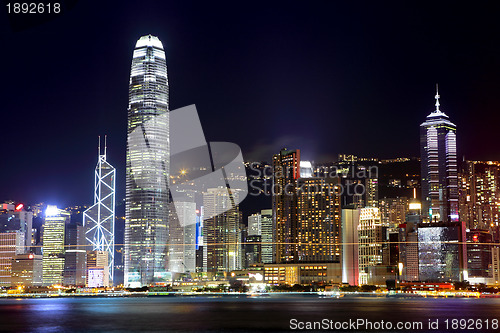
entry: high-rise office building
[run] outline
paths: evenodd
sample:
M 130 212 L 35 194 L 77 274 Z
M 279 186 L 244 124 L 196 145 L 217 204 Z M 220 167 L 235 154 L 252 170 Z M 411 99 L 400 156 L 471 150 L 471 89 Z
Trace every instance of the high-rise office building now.
M 440 96 L 436 90 L 436 109 L 428 115 L 425 122 L 420 125 L 421 170 L 422 184 L 422 192 L 423 222 L 455 222 L 459 220 L 458 201 L 458 182 L 456 132 L 456 125 L 450 121 L 448 116 L 439 109 L 440 105 L 439 100 Z
M 86 271 L 87 275 L 86 280 L 86 286 L 91 287 L 100 287 L 102 286 L 107 287 L 110 285 L 109 276 L 109 253 L 106 251 L 87 251 L 87 267 Z
M 65 231 L 66 223 L 70 223 L 70 213 L 64 210 L 60 210 L 56 206 L 48 205 L 45 214 L 45 220 L 43 228 L 43 284 L 46 285 L 63 284 L 63 275 L 65 264 Z
M 365 207 L 378 207 L 379 205 L 379 199 L 378 178 L 366 178 L 365 183 L 365 192 L 366 192 L 365 196 L 366 198 L 365 203 Z
M 240 223 L 240 213 L 238 207 L 232 207 L 231 199 L 237 200 L 238 192 L 234 193 L 230 196 L 227 188 L 209 188 L 203 195 L 204 214 L 211 217 L 204 220 L 203 227 L 204 251 L 206 248 L 205 266 L 207 271 L 217 276 L 222 277 L 226 273 L 241 268 L 241 247 L 239 227 Z M 213 213 L 222 207 L 227 211 L 217 215 Z
M 414 188 L 414 195 L 412 199 L 410 199 L 405 220 L 405 223 L 399 224 L 398 228 L 399 234 L 398 238 L 399 254 L 399 259 L 398 266 L 400 273 L 400 281 L 419 281 L 419 259 L 418 236 L 417 226 L 421 221 L 421 204 L 416 197 L 416 188 Z
M 109 260 L 109 272 L 110 280 L 113 281 L 114 273 L 115 215 L 115 169 L 106 159 L 106 140 L 103 154 L 101 153 L 100 140 L 99 138 L 98 161 L 95 171 L 94 204 L 83 213 L 83 220 L 86 231 L 86 239 L 93 251 L 107 251 Z M 85 250 L 82 247 L 75 250 Z
M 15 256 L 12 260 L 12 273 L 11 286 L 42 286 L 42 256 L 31 253 L 28 254 L 20 254 Z
M 262 263 L 269 264 L 273 262 L 273 246 L 274 248 L 273 239 L 273 222 L 272 209 L 266 209 L 260 211 L 261 219 L 261 259 Z
M 360 210 L 355 207 L 342 209 L 342 233 L 341 231 L 342 239 L 342 282 L 351 285 L 358 285 L 359 283 L 358 244 L 358 228 L 360 216 Z
M 367 268 L 370 266 L 375 266 L 383 263 L 383 244 L 386 240 L 385 234 L 387 229 L 382 225 L 380 213 L 378 208 L 361 208 L 359 213 L 358 236 L 358 259 L 359 281 L 360 285 L 368 283 L 368 275 Z
M 397 227 L 406 221 L 406 216 L 408 209 L 409 202 L 408 198 L 404 197 L 399 197 L 395 198 L 384 198 L 379 201 L 379 208 L 381 213 L 382 223 L 391 227 Z
M 261 235 L 262 223 L 262 215 L 258 213 L 257 213 L 250 215 L 248 218 L 248 236 L 252 236 L 256 235 L 259 236 Z
M 469 281 L 476 279 L 481 283 L 487 283 L 486 278 L 493 276 L 491 272 L 492 260 L 492 248 L 493 238 L 491 233 L 487 230 L 466 230 L 467 254 L 467 268 Z
M 500 207 L 498 203 L 500 200 L 500 163 L 491 161 L 486 162 L 476 161 L 463 161 L 461 172 L 459 176 L 460 184 L 459 209 L 460 209 L 460 220 L 463 221 L 468 229 L 486 229 L 498 227 L 500 222 Z
M 417 230 L 418 235 L 419 267 L 419 277 L 420 281 L 444 282 L 461 281 L 468 279 L 467 266 L 467 254 L 465 242 L 465 225 L 459 221 L 454 223 L 425 223 L 420 225 Z
M 262 214 L 256 213 L 248 216 L 248 222 L 247 235 L 245 241 L 245 267 L 258 263 L 262 263 L 262 249 L 261 245 L 262 225 Z
M 341 224 L 340 191 L 338 187 L 339 178 L 321 178 L 311 177 L 309 178 L 300 178 L 297 183 L 299 188 L 297 192 L 297 228 L 296 233 L 297 237 L 294 241 L 297 251 L 296 262 L 315 263 L 340 262 L 341 256 Z
M 84 228 L 82 224 L 72 219 L 71 222 L 66 224 L 65 235 L 65 256 L 63 279 L 63 284 L 69 286 L 84 286 L 86 277 L 86 260 L 85 237 Z
M 399 260 L 398 264 L 400 271 L 400 281 L 419 281 L 419 261 L 418 238 L 417 230 L 414 223 L 407 221 L 409 222 L 400 224 L 398 229 L 399 233 L 398 237 L 399 255 Z
M 188 272 L 192 273 L 196 272 L 196 202 L 175 202 L 175 208 L 173 202 L 170 206 L 169 229 L 169 257 L 168 261 L 171 272 L 188 273 Z
M 11 274 L 12 260 L 16 255 L 24 253 L 25 249 L 25 236 L 23 232 L 19 231 L 10 231 L 8 232 L 0 233 L 0 287 L 11 286 Z
M 169 191 L 168 192 L 170 155 L 169 136 L 169 97 L 166 58 L 162 43 L 157 37 L 149 35 L 141 37 L 137 42 L 133 54 L 129 86 L 128 127 L 128 134 L 126 162 L 126 214 L 124 260 L 125 285 L 135 287 L 157 282 L 162 282 L 168 280 L 167 247 L 169 230 L 168 215 Z
M 273 197 L 274 247 L 275 263 L 279 264 L 286 263 L 317 263 L 340 262 L 341 252 L 341 238 L 340 228 L 341 222 L 340 199 L 341 191 L 339 187 L 340 182 L 338 177 L 313 177 L 313 169 L 310 162 L 301 163 L 299 150 L 288 150 L 284 149 L 273 157 L 274 172 L 273 177 Z M 302 177 L 303 171 L 306 177 Z
M 4 232 L 15 231 L 20 231 L 24 233 L 25 237 L 25 243 L 26 247 L 30 247 L 32 244 L 32 238 L 31 240 L 32 232 L 33 216 L 33 212 L 25 210 L 24 205 L 20 203 L 16 204 L 12 203 L 5 203 L 0 206 L 0 233 Z
M 272 195 L 274 234 L 273 236 L 274 248 L 274 263 L 291 263 L 297 261 L 297 249 L 296 245 L 297 233 L 297 181 L 300 177 L 300 150 L 291 150 L 283 149 L 278 153 L 273 156 L 273 188 Z

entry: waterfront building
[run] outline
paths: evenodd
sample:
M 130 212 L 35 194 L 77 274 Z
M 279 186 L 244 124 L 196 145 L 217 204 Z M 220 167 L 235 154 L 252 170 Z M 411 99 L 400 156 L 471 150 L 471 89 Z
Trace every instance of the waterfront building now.
M 165 282 L 169 279 L 167 263 L 168 251 L 167 247 L 169 230 L 168 215 L 169 192 L 168 188 L 170 168 L 169 121 L 169 90 L 165 52 L 161 41 L 155 36 L 148 35 L 140 38 L 134 48 L 129 85 L 128 130 L 126 165 L 126 207 L 124 265 L 124 275 L 125 285 L 135 287 L 158 282 Z
M 457 222 L 455 223 L 426 223 L 420 224 L 417 230 L 418 234 L 419 258 L 419 275 L 420 281 L 437 282 L 450 282 L 467 280 L 467 256 L 465 242 L 465 227 L 463 223 Z
M 335 263 L 287 264 L 264 264 L 264 280 L 266 284 L 275 285 L 286 284 L 292 286 L 296 284 L 306 285 L 319 284 L 340 284 L 342 281 L 342 268 L 340 262 Z
M 399 241 L 399 259 L 398 266 L 400 277 L 400 281 L 419 281 L 419 261 L 418 238 L 417 230 L 413 222 L 408 221 L 408 222 L 399 225 L 399 233 L 398 237 Z
M 98 162 L 95 171 L 94 194 L 94 204 L 83 213 L 83 222 L 86 230 L 85 237 L 92 251 L 107 251 L 109 260 L 109 278 L 113 281 L 114 275 L 115 231 L 115 168 L 106 160 L 107 150 L 106 139 L 105 137 L 104 151 L 102 154 L 99 137 L 98 156 Z M 85 252 L 84 248 L 71 249 L 77 250 L 74 255 L 82 258 Z M 79 245 L 84 245 L 84 242 L 79 240 Z M 86 274 L 78 274 L 80 278 Z M 79 280 L 78 284 L 85 281 Z
M 20 231 L 24 233 L 25 237 L 25 246 L 29 248 L 32 244 L 31 234 L 32 236 L 33 214 L 31 211 L 27 211 L 22 203 L 5 203 L 0 206 L 0 233 L 12 231 Z
M 303 262 L 308 263 L 340 262 L 341 256 L 341 224 L 340 191 L 338 187 L 338 178 L 322 178 L 310 177 L 308 178 L 299 178 L 297 182 L 298 187 L 296 207 L 297 215 L 297 221 L 295 233 L 297 237 L 292 241 L 296 244 L 296 257 L 294 261 L 299 263 Z
M 17 255 L 21 254 L 25 252 L 25 234 L 18 230 L 16 231 L 12 231 L 0 233 L 0 287 L 7 287 L 11 285 L 12 263 L 12 259 Z
M 170 230 L 169 263 L 170 271 L 181 273 L 196 272 L 196 247 L 197 241 L 196 239 L 197 229 L 196 202 L 184 202 L 176 201 L 175 204 L 170 204 L 169 228 Z
M 24 286 L 28 287 L 35 286 L 41 286 L 43 281 L 42 278 L 43 267 L 42 262 L 42 256 L 31 253 L 27 254 L 19 254 L 15 256 L 12 260 L 12 273 L 11 286 Z
M 273 241 L 273 220 L 272 209 L 265 209 L 260 211 L 261 219 L 261 257 L 262 263 L 273 263 L 273 250 L 274 246 Z
M 368 284 L 368 272 L 367 267 L 379 265 L 383 263 L 383 253 L 386 237 L 387 228 L 382 225 L 380 213 L 378 208 L 361 208 L 359 212 L 358 237 L 358 259 L 359 285 Z
M 359 209 L 351 207 L 351 208 L 342 209 L 341 219 L 342 221 L 341 231 L 342 239 L 342 283 L 354 286 L 359 284 L 359 274 L 358 251 L 358 229 L 360 214 Z
M 109 253 L 106 251 L 87 251 L 87 267 L 86 274 L 87 272 L 86 283 L 86 287 L 106 287 L 110 286 L 109 263 Z
M 63 284 L 67 286 L 84 286 L 86 282 L 86 260 L 85 237 L 85 233 L 83 225 L 80 222 L 74 221 L 72 216 L 71 222 L 66 224 L 65 233 L 65 248 L 64 263 Z
M 229 271 L 241 269 L 241 255 L 240 228 L 240 214 L 238 206 L 233 206 L 231 201 L 237 202 L 238 198 L 238 192 L 229 193 L 227 188 L 209 188 L 203 195 L 203 200 L 204 214 L 211 217 L 204 220 L 203 225 L 203 230 L 204 250 L 206 249 L 206 254 L 204 266 L 208 272 L 215 276 L 220 277 L 225 276 Z M 214 212 L 224 211 L 217 215 Z
M 448 116 L 440 110 L 439 94 L 436 90 L 436 109 L 428 115 L 425 122 L 420 125 L 421 174 L 422 180 L 422 196 L 423 222 L 457 222 L 459 219 L 458 200 L 458 181 L 457 158 L 456 133 L 456 125 L 450 121 Z
M 273 228 L 274 258 L 273 262 L 280 263 L 295 262 L 297 259 L 297 249 L 295 243 L 297 235 L 297 195 L 296 191 L 297 185 L 297 181 L 300 177 L 300 150 L 291 150 L 283 149 L 278 154 L 273 155 L 273 189 L 272 193 L 273 217 Z
M 58 209 L 57 206 L 48 205 L 45 214 L 45 219 L 43 229 L 43 284 L 48 286 L 53 285 L 63 285 L 63 276 L 65 264 L 65 234 L 66 224 L 70 222 L 70 213 L 64 210 Z
M 489 230 L 467 229 L 466 231 L 467 253 L 467 263 L 468 281 L 472 282 L 476 281 L 480 283 L 487 283 L 486 279 L 492 277 L 492 252 L 493 238 Z
M 491 271 L 492 277 L 491 279 L 493 284 L 498 285 L 500 282 L 500 247 L 498 246 L 492 246 L 491 248 L 492 262 Z
M 311 263 L 340 262 L 341 257 L 340 232 L 341 223 L 339 177 L 313 177 L 312 166 L 309 168 L 310 163 L 300 163 L 300 150 L 292 150 L 282 149 L 279 154 L 274 155 L 273 160 L 274 173 L 273 180 L 273 228 L 274 262 L 278 264 L 285 263 Z M 305 172 L 306 177 L 301 177 L 301 169 Z
M 422 222 L 421 213 L 421 204 L 416 197 L 416 190 L 414 187 L 414 193 L 413 197 L 409 202 L 405 223 L 400 224 L 398 228 L 399 232 L 399 261 L 398 266 L 400 277 L 400 281 L 419 281 L 419 258 L 418 235 L 417 225 Z

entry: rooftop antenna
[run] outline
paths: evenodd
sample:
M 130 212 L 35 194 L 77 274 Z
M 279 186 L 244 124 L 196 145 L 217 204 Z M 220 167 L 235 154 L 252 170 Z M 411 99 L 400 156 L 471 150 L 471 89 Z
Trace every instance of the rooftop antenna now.
M 104 151 L 104 155 L 106 158 L 107 143 L 107 135 L 105 135 Z
M 435 97 L 436 101 L 435 105 L 436 107 L 436 112 L 440 112 L 439 107 L 440 105 L 439 100 L 440 96 L 438 90 L 438 83 L 436 83 L 436 93 Z
M 98 156 L 99 156 L 101 152 L 101 148 L 100 144 L 101 140 L 100 141 L 100 136 L 98 136 Z

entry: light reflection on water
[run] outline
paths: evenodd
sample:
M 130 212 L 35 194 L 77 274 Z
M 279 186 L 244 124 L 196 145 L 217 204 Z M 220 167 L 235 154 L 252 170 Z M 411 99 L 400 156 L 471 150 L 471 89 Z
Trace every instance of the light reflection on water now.
M 242 331 L 265 330 L 272 331 L 289 330 L 289 321 L 293 318 L 303 321 L 320 321 L 325 318 L 333 320 L 344 320 L 362 318 L 373 320 L 420 320 L 426 322 L 430 319 L 473 318 L 494 319 L 500 312 L 500 299 L 409 299 L 345 297 L 340 299 L 330 298 L 304 297 L 297 295 L 280 298 L 275 296 L 263 298 L 227 297 L 180 297 L 82 298 L 0 299 L 0 331 L 79 332 L 112 331 L 118 332 L 167 331 Z

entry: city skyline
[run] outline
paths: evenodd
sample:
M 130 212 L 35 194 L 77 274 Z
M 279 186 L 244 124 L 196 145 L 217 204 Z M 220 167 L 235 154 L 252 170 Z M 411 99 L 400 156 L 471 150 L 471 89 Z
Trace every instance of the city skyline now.
M 70 0 L 52 3 L 5 3 L 0 26 L 2 73 L 2 180 L 0 188 L 0 310 L 2 331 L 247 331 L 320 330 L 401 331 L 494 330 L 500 328 L 495 312 L 500 300 L 500 151 L 496 146 L 500 101 L 500 45 L 496 40 L 500 30 L 496 3 L 467 4 L 404 2 L 277 1 L 269 3 L 137 1 L 93 3 Z
M 138 14 L 130 26 L 118 21 L 108 26 L 123 27 L 123 32 L 90 29 L 83 34 L 73 30 L 91 8 L 86 4 L 79 5 L 56 20 L 38 26 L 36 32 L 3 23 L 5 42 L 9 45 L 22 38 L 18 59 L 27 65 L 6 67 L 6 75 L 15 87 L 20 77 L 28 78 L 26 88 L 34 98 L 24 99 L 8 85 L 6 110 L 23 110 L 30 120 L 26 126 L 13 126 L 2 132 L 2 140 L 26 152 L 15 161 L 4 166 L 10 176 L 0 194 L 1 198 L 31 202 L 46 201 L 62 206 L 91 202 L 92 187 L 86 181 L 91 175 L 95 137 L 107 133 L 113 152 L 108 158 L 117 168 L 117 198 L 119 202 L 124 198 L 125 160 L 125 123 L 122 116 L 125 109 L 127 72 L 132 42 L 137 36 L 152 33 L 164 40 L 169 57 L 173 92 L 172 107 L 176 108 L 196 103 L 208 140 L 234 141 L 241 146 L 246 160 L 270 160 L 273 153 L 285 146 L 302 150 L 305 159 L 320 161 L 330 159 L 338 153 L 385 157 L 418 156 L 417 131 L 409 125 L 419 121 L 432 110 L 432 96 L 435 82 L 439 82 L 445 111 L 460 128 L 458 157 L 474 160 L 500 160 L 500 154 L 479 143 L 494 140 L 495 107 L 499 104 L 494 77 L 498 76 L 497 45 L 490 43 L 485 31 L 497 31 L 497 25 L 485 8 L 472 9 L 473 23 L 469 25 L 453 19 L 466 13 L 466 8 L 438 5 L 417 7 L 412 13 L 399 6 L 384 9 L 368 4 L 360 9 L 346 4 L 299 8 L 295 2 L 286 6 L 270 5 L 267 13 L 259 13 L 254 8 L 231 19 L 226 9 L 217 14 L 218 24 L 204 16 L 213 11 L 201 5 L 196 8 L 155 4 L 143 14 Z M 213 118 L 224 118 L 233 124 L 249 120 L 252 124 L 238 133 L 222 131 Z M 65 57 L 58 57 L 58 66 L 54 66 L 54 51 L 63 48 L 77 57 L 70 62 Z M 49 161 L 61 161 L 63 155 L 68 168 L 62 173 L 55 173 Z M 96 22 L 109 21 L 107 4 L 101 13 L 93 13 Z M 164 20 L 173 12 L 191 13 L 193 17 Z M 17 112 L 5 113 L 6 122 L 18 124 Z M 127 4 L 119 8 L 122 13 L 132 12 L 132 6 Z M 269 132 L 270 125 L 282 121 L 284 126 Z M 255 30 L 252 23 L 256 14 L 262 21 Z M 473 112 L 480 112 L 482 117 L 468 117 Z M 61 87 L 62 77 L 67 80 L 67 88 Z M 327 123 L 333 125 L 331 130 L 324 130 Z M 81 38 L 81 43 L 73 43 L 74 38 Z M 111 31 L 114 43 L 108 43 Z M 36 141 L 37 148 L 27 150 Z M 491 121 L 478 123 L 484 117 Z M 85 189 L 76 193 L 71 188 Z M 70 27 L 61 31 L 61 24 Z M 228 24 L 234 29 L 222 29 Z

